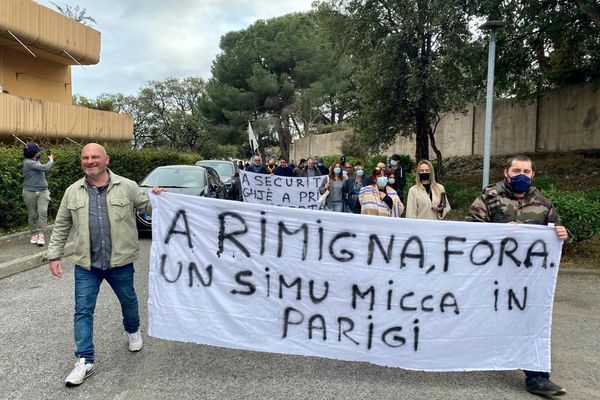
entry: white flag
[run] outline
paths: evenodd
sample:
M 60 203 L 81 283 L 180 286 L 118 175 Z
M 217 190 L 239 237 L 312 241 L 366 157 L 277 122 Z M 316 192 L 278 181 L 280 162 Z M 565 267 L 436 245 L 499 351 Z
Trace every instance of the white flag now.
M 248 122 L 248 127 L 249 143 L 252 150 L 253 154 L 257 154 L 259 145 L 255 136 L 250 122 Z

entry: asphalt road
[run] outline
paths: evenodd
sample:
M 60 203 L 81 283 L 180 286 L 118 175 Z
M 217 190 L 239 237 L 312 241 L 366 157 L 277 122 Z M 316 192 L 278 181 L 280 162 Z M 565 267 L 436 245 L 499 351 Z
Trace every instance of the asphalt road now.
M 65 275 L 60 279 L 51 277 L 46 266 L 37 268 L 0 280 L 0 399 L 335 399 L 517 399 L 536 398 L 524 391 L 523 374 L 517 371 L 453 373 L 426 373 L 377 366 L 366 363 L 344 362 L 320 358 L 249 352 L 167 341 L 144 336 L 145 346 L 141 353 L 129 353 L 122 327 L 118 301 L 107 284 L 102 285 L 95 320 L 96 373 L 77 388 L 66 388 L 63 383 L 74 362 L 72 330 L 73 289 L 72 264 L 67 261 Z M 570 276 L 559 276 L 554 312 L 553 333 L 553 380 L 565 386 L 568 392 L 567 399 L 600 399 L 600 312 L 600 278 L 596 276 Z M 137 263 L 136 286 L 142 307 L 142 328 L 146 328 L 147 274 L 147 261 Z M 144 239 L 140 260 L 148 260 L 150 240 Z

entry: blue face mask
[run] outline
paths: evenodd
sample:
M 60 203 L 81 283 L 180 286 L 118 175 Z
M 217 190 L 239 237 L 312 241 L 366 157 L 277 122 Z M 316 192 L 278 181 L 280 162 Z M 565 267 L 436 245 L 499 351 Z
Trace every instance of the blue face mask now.
M 527 176 L 523 174 L 520 174 L 510 178 L 510 185 L 514 193 L 525 193 L 529 188 L 531 184 L 531 179 Z
M 334 173 L 336 174 L 340 174 L 341 172 L 341 168 L 337 167 L 334 168 Z
M 357 170 L 356 173 L 357 176 L 362 177 L 364 174 L 364 170 Z
M 37 153 L 34 157 L 35 160 L 39 160 L 41 157 L 41 153 Z
M 377 186 L 381 187 L 381 188 L 385 187 L 388 182 L 388 178 L 386 177 L 377 177 Z

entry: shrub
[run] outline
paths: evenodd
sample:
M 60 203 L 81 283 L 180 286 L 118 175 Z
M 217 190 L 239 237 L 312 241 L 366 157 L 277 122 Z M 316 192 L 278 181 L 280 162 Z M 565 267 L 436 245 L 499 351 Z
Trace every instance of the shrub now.
M 23 181 L 22 168 L 23 151 L 21 146 L 15 146 L 9 147 L 0 145 L 0 191 L 2 198 L 0 205 L 0 230 L 11 231 L 27 225 L 27 211 L 22 198 L 22 185 Z M 131 150 L 127 144 L 109 144 L 105 146 L 111 158 L 110 167 L 113 172 L 138 182 L 157 166 L 177 164 L 193 164 L 200 158 L 197 154 L 172 151 L 156 150 Z M 46 162 L 45 154 L 51 150 L 55 160 L 55 164 L 46 174 L 51 197 L 48 213 L 50 219 L 56 214 L 64 192 L 68 186 L 83 176 L 80 164 L 80 147 L 73 144 L 52 147 L 46 146 L 47 150 L 43 152 L 42 163 Z
M 481 189 L 478 187 L 463 187 L 452 181 L 445 181 L 443 184 L 447 193 L 448 199 L 453 210 L 460 214 L 461 216 L 466 215 L 471 204 L 481 193 Z
M 2 192 L 0 206 L 0 228 L 15 226 L 21 226 L 27 222 L 27 212 L 22 197 L 22 180 L 23 182 L 22 167 L 23 151 L 21 147 L 15 148 L 0 146 L 0 194 Z
M 561 219 L 561 223 L 569 230 L 571 238 L 574 242 L 578 242 L 588 238 L 593 235 L 600 232 L 600 189 L 597 188 L 584 191 L 572 192 L 564 192 L 553 186 L 542 191 L 554 204 Z
M 543 176 L 535 176 L 533 180 L 533 184 L 540 190 L 546 190 L 551 188 L 552 187 L 556 186 L 556 179 L 551 176 L 545 175 Z

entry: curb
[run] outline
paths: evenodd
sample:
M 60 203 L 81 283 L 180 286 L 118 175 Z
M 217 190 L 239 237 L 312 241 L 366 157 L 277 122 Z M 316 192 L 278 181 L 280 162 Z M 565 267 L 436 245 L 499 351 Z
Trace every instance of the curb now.
M 14 240 L 18 240 L 29 236 L 31 232 L 27 231 L 24 231 L 2 236 L 0 236 L 0 244 Z M 54 226 L 53 224 L 51 225 L 47 225 L 47 227 L 45 231 L 46 233 L 51 232 L 52 232 Z
M 0 280 L 15 274 L 39 267 L 48 262 L 47 255 L 47 247 L 45 250 L 32 254 L 14 259 L 0 264 Z M 67 258 L 73 254 L 74 246 L 73 242 L 68 242 L 65 246 L 63 258 Z
M 0 279 L 2 279 L 15 274 L 26 271 L 30 269 L 36 268 L 42 265 L 47 261 L 46 256 L 46 251 L 42 251 L 34 254 L 22 257 L 0 264 Z

